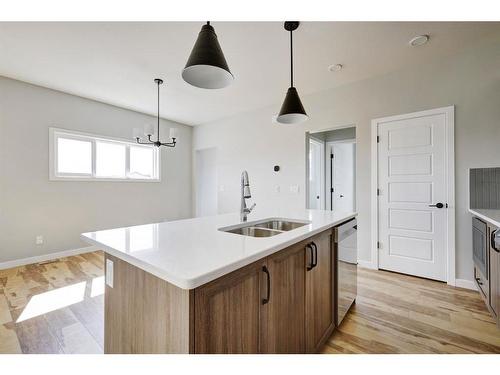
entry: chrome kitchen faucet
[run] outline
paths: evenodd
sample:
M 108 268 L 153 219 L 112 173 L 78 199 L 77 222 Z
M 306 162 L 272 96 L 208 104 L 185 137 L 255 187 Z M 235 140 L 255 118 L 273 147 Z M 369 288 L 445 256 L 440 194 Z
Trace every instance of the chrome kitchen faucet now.
M 246 222 L 247 220 L 247 215 L 253 210 L 256 205 L 255 203 L 249 208 L 247 208 L 246 203 L 246 199 L 252 198 L 251 197 L 251 195 L 248 175 L 247 171 L 243 171 L 241 177 L 241 202 L 240 217 L 242 222 Z

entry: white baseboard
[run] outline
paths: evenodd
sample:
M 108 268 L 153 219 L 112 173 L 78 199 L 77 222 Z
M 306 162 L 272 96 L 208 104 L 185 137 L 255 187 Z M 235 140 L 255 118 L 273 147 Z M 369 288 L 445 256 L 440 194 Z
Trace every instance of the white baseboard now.
M 469 280 L 463 279 L 455 279 L 455 286 L 457 287 L 469 289 L 473 290 L 477 290 L 477 288 L 474 282 Z
M 358 260 L 358 266 L 363 268 L 372 269 L 377 269 L 379 268 L 370 261 L 360 260 Z
M 0 263 L 0 270 L 12 268 L 21 266 L 31 264 L 48 261 L 60 258 L 77 255 L 85 253 L 92 252 L 99 249 L 95 246 L 88 246 L 90 247 L 85 247 L 47 254 L 15 260 L 3 262 Z

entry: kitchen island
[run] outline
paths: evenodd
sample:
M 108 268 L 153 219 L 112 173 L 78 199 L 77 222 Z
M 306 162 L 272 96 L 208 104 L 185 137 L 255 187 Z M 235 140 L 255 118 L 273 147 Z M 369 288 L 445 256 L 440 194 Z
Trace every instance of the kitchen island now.
M 335 297 L 336 289 L 334 228 L 354 218 L 357 213 L 336 213 L 320 210 L 255 210 L 244 225 L 257 228 L 252 234 L 262 237 L 241 234 L 239 213 L 151 224 L 86 233 L 81 235 L 84 240 L 103 249 L 106 254 L 105 332 L 105 353 L 301 353 L 317 351 L 333 331 L 335 324 Z M 265 228 L 265 223 L 284 223 L 289 226 Z

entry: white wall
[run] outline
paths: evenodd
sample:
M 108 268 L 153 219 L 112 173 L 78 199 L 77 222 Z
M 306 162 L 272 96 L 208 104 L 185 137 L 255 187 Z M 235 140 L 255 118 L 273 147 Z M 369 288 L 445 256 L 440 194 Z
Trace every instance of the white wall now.
M 456 104 L 456 160 L 457 278 L 472 280 L 472 268 L 470 216 L 467 212 L 467 169 L 471 167 L 500 166 L 500 42 L 492 39 L 443 61 L 435 62 L 347 85 L 339 88 L 302 97 L 306 109 L 311 119 L 304 124 L 296 126 L 279 125 L 270 121 L 281 105 L 280 98 L 271 106 L 195 128 L 193 141 L 194 149 L 218 146 L 218 212 L 238 211 L 239 179 L 241 170 L 248 169 L 253 196 L 258 205 L 284 205 L 305 208 L 305 132 L 353 124 L 357 125 L 357 199 L 359 230 L 360 260 L 370 261 L 370 158 L 370 119 Z M 300 184 L 300 194 L 294 194 L 289 191 L 289 185 Z M 274 164 L 279 164 L 283 169 L 276 174 L 272 169 Z M 274 185 L 281 185 L 281 194 L 274 191 Z
M 83 182 L 49 181 L 48 160 L 48 127 L 56 127 L 115 137 L 132 138 L 132 128 L 156 121 L 154 117 L 32 85 L 0 77 L 0 262 L 34 256 L 86 246 L 79 238 L 80 232 L 181 218 L 191 217 L 192 127 L 162 120 L 162 134 L 168 136 L 168 128 L 173 125 L 179 129 L 178 144 L 176 148 L 162 149 L 162 181 L 158 183 L 130 182 Z M 43 235 L 46 241 L 43 245 L 35 245 L 35 235 Z
M 217 152 L 216 148 L 207 148 L 209 149 L 197 150 L 196 153 L 195 165 L 196 171 L 196 216 L 199 217 L 216 215 L 217 213 Z

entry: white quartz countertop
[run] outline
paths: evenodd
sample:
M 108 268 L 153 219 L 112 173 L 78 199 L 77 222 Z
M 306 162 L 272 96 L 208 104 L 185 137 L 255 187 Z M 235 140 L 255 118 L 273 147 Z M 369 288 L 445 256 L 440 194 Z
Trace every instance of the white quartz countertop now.
M 224 232 L 218 229 L 240 224 L 240 218 L 238 213 L 150 224 L 85 233 L 81 235 L 83 240 L 99 247 L 106 252 L 183 289 L 193 289 L 320 232 L 337 225 L 356 216 L 355 212 L 336 213 L 322 210 L 292 210 L 288 209 L 260 210 L 256 209 L 248 216 L 248 223 L 269 218 L 289 219 L 293 221 L 306 221 L 308 224 L 296 229 L 270 237 L 257 238 Z
M 496 226 L 500 227 L 500 210 L 498 209 L 469 209 L 469 212 L 478 217 Z

